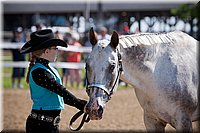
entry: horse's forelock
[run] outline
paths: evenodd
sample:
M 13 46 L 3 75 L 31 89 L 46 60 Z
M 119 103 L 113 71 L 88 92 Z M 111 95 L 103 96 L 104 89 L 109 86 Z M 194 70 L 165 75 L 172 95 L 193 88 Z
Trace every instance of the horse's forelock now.
M 107 46 L 109 46 L 107 45 L 111 42 L 108 40 L 99 40 L 98 42 L 98 46 L 102 48 L 105 48 Z

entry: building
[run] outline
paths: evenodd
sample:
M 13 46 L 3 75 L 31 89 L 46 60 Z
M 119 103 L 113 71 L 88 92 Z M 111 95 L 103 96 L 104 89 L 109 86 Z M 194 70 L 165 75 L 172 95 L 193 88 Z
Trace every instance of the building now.
M 25 27 L 23 28 L 29 29 L 37 23 L 42 23 L 46 26 L 60 26 L 71 27 L 81 33 L 87 31 L 91 26 L 97 29 L 102 26 L 106 26 L 111 32 L 114 29 L 123 33 L 124 26 L 128 26 L 132 33 L 139 31 L 144 32 L 163 32 L 172 30 L 176 29 L 176 24 L 179 23 L 180 19 L 171 15 L 171 9 L 179 7 L 182 3 L 196 4 L 198 1 L 189 1 L 183 0 L 166 2 L 154 0 L 150 0 L 146 1 L 142 0 L 126 0 L 124 3 L 119 1 L 116 2 L 103 0 L 94 2 L 83 0 L 76 2 L 71 1 L 69 2 L 60 1 L 60 2 L 55 1 L 47 2 L 49 1 L 35 2 L 26 2 L 28 1 L 20 2 L 12 2 L 6 1 L 2 2 L 3 8 L 3 31 L 10 31 L 14 27 L 19 25 Z M 187 29 L 179 29 L 184 30 L 187 32 L 191 32 L 193 26 L 187 24 L 189 23 L 184 23 L 182 27 Z

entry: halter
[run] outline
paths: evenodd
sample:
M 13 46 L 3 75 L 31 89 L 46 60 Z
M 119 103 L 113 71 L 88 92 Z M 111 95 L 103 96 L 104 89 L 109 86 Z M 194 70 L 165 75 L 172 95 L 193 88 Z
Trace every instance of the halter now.
M 118 81 L 122 71 L 123 71 L 122 66 L 122 60 L 121 55 L 118 50 L 117 48 L 118 62 L 118 73 L 115 81 L 113 86 L 112 87 L 110 91 L 109 90 L 109 89 L 104 86 L 105 85 L 93 83 L 89 85 L 88 84 L 87 69 L 87 65 L 86 68 L 86 81 L 87 83 L 86 90 L 90 90 L 92 87 L 96 87 L 104 91 L 108 96 L 108 100 L 112 99 L 111 98 L 112 93 L 113 95 L 113 91 L 117 83 L 117 81 Z
M 122 66 L 122 60 L 121 55 L 118 50 L 117 48 L 118 62 L 118 73 L 115 81 L 113 86 L 112 87 L 110 91 L 108 91 L 110 90 L 103 85 L 99 84 L 94 84 L 88 85 L 87 69 L 87 67 L 85 68 L 86 70 L 86 81 L 87 83 L 86 90 L 90 90 L 92 87 L 96 87 L 104 91 L 108 96 L 108 100 L 112 99 L 111 98 L 112 93 L 113 95 L 113 91 L 117 83 L 117 81 L 118 81 L 122 71 L 123 71 Z M 84 123 L 88 123 L 90 121 L 90 117 L 89 119 L 88 114 L 83 112 L 84 111 L 80 111 L 78 112 L 71 118 L 69 126 L 70 130 L 75 131 L 79 131 L 82 127 Z M 81 122 L 77 128 L 74 128 L 72 127 L 74 122 L 79 118 L 83 113 L 83 116 Z

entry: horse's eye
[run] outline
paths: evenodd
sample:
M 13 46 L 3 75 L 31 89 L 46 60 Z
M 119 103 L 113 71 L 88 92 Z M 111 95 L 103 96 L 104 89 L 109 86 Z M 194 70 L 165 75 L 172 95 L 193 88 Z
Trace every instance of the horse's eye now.
M 107 94 L 104 92 L 103 98 L 106 99 L 107 98 Z
M 115 68 L 115 65 L 111 65 L 110 68 L 112 70 L 116 69 Z

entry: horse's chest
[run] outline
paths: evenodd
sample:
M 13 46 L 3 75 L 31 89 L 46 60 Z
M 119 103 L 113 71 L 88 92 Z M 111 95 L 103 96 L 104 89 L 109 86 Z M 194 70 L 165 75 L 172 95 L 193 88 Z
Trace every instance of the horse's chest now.
M 152 101 L 148 94 L 143 91 L 139 89 L 135 89 L 135 92 L 138 100 L 143 109 L 147 109 L 146 108 L 150 109 L 152 106 Z

